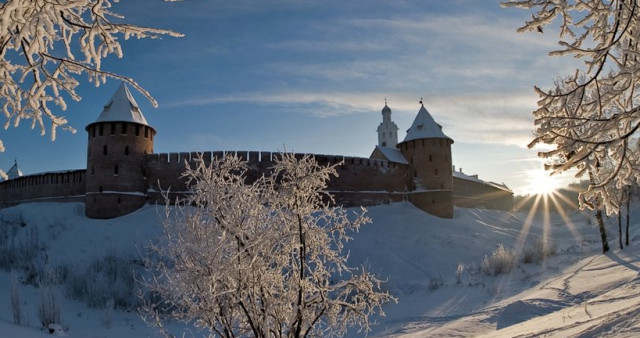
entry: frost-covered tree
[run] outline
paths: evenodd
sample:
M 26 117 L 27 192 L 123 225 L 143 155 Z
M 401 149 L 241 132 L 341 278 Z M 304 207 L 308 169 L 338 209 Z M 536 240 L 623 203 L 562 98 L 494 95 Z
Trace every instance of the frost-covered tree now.
M 272 337 L 342 336 L 350 325 L 365 331 L 369 329 L 371 314 L 383 314 L 381 306 L 394 297 L 381 290 L 381 281 L 364 268 L 355 269 L 348 267 L 344 244 L 350 238 L 349 234 L 370 221 L 364 212 L 350 212 L 340 207 L 331 207 L 331 197 L 323 192 L 329 177 L 336 174 L 335 167 L 322 167 L 310 156 L 297 159 L 293 154 L 281 154 L 269 174 L 251 183 L 246 181 L 247 164 L 233 155 L 208 163 L 200 159 L 184 173 L 190 187 L 190 194 L 168 209 L 164 225 L 164 241 L 151 247 L 160 259 L 150 263 L 156 277 L 146 282 L 152 294 L 159 295 L 160 303 L 148 304 L 142 312 L 162 328 L 162 314 L 195 325 L 214 336 L 231 337 L 245 336 Z
M 539 152 L 540 156 L 548 160 L 548 168 L 555 173 L 577 168 L 577 176 L 589 175 L 591 183 L 587 190 L 580 194 L 580 205 L 592 208 L 604 207 L 608 215 L 619 212 L 620 206 L 619 191 L 640 181 L 640 150 L 638 146 L 638 129 L 640 125 L 640 107 L 637 87 L 640 83 L 640 56 L 638 48 L 640 33 L 640 6 L 636 0 L 507 0 L 502 5 L 509 7 L 518 7 L 533 10 L 532 18 L 518 31 L 546 32 L 545 28 L 557 20 L 559 24 L 559 50 L 549 53 L 556 56 L 570 56 L 584 61 L 584 66 L 573 73 L 558 80 L 552 90 L 535 89 L 539 96 L 538 109 L 533 113 L 537 127 L 535 139 L 529 144 L 530 148 L 540 144 L 554 145 L 552 150 Z
M 155 107 L 156 103 L 150 94 L 129 77 L 103 70 L 101 61 L 111 55 L 121 58 L 123 54 L 120 39 L 139 38 L 157 38 L 163 35 L 182 36 L 177 33 L 167 30 L 141 27 L 123 22 L 124 17 L 112 11 L 112 4 L 119 0 L 63 0 L 59 1 L 37 0 L 7 0 L 0 3 L 0 105 L 6 120 L 3 124 L 5 129 L 17 125 L 26 119 L 32 128 L 38 127 L 44 135 L 49 128 L 51 138 L 55 139 L 56 129 L 63 126 L 74 132 L 60 112 L 66 110 L 65 96 L 74 100 L 81 100 L 76 91 L 81 74 L 87 76 L 89 81 L 97 86 L 104 83 L 107 78 L 115 78 L 129 83 L 147 97 Z M 5 149 L 0 140 L 0 151 Z

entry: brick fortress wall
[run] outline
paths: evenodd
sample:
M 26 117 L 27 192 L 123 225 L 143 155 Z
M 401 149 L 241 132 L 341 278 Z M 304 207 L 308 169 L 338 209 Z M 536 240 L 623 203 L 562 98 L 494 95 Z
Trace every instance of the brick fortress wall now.
M 339 176 L 332 179 L 329 183 L 328 189 L 338 204 L 349 206 L 382 204 L 410 199 L 419 200 L 426 205 L 447 199 L 446 192 L 408 192 L 408 185 L 412 180 L 405 165 L 374 159 L 333 155 L 313 155 L 320 164 L 335 164 L 345 161 L 336 168 Z M 219 157 L 232 153 L 246 159 L 252 169 L 249 173 L 249 179 L 254 179 L 266 171 L 274 164 L 273 159 L 279 153 L 248 151 L 214 151 L 216 152 L 167 153 L 147 155 L 141 165 L 145 168 L 148 190 L 145 198 L 148 203 L 164 203 L 160 190 L 170 189 L 174 194 L 187 192 L 186 182 L 179 177 L 185 168 L 185 161 L 192 163 L 200 153 L 208 162 L 214 157 Z M 53 201 L 58 202 L 83 202 L 86 191 L 86 181 L 87 169 L 45 173 L 25 176 L 6 181 L 0 182 L 0 208 L 27 202 Z M 453 204 L 462 207 L 483 207 L 491 209 L 511 210 L 513 205 L 511 192 L 483 184 L 453 177 Z
M 337 204 L 348 206 L 362 205 L 367 206 L 401 201 L 406 199 L 406 168 L 402 165 L 381 160 L 333 155 L 310 154 L 322 165 L 331 165 L 341 163 L 336 168 L 339 177 L 333 177 L 328 184 L 328 190 L 334 197 Z M 210 151 L 206 152 L 148 154 L 143 160 L 142 166 L 146 175 L 147 186 L 146 199 L 147 203 L 164 203 L 161 190 L 170 190 L 174 196 L 187 192 L 186 180 L 179 178 L 185 169 L 185 161 L 192 163 L 201 154 L 208 163 L 215 157 L 220 158 L 226 154 L 236 154 L 247 161 L 251 169 L 248 174 L 248 179 L 253 180 L 263 174 L 267 174 L 274 163 L 273 159 L 280 153 L 248 151 Z M 0 182 L 0 208 L 27 202 L 56 201 L 61 202 L 82 202 L 87 192 L 87 169 L 62 172 L 46 173 L 24 176 L 6 181 Z M 118 204 L 112 201 L 100 207 L 105 210 Z M 127 191 L 126 187 L 127 183 L 120 180 L 120 187 Z M 120 179 L 127 177 L 126 173 L 120 168 Z M 91 191 L 92 196 L 101 193 Z M 135 181 L 131 184 L 137 186 L 139 182 Z M 305 154 L 296 154 L 299 158 Z M 93 178 L 98 173 L 94 171 Z
M 334 196 L 336 203 L 346 206 L 365 205 L 371 205 L 402 201 L 405 197 L 406 186 L 405 169 L 403 165 L 365 158 L 330 155 L 311 154 L 320 165 L 331 165 L 341 163 L 336 169 L 339 177 L 333 177 L 328 184 L 328 191 Z M 274 165 L 274 159 L 280 153 L 248 151 L 216 151 L 212 152 L 172 153 L 152 154 L 147 156 L 146 166 L 149 180 L 149 189 L 148 198 L 150 203 L 158 203 L 162 201 L 161 191 L 171 190 L 174 196 L 179 195 L 187 191 L 185 179 L 180 179 L 180 174 L 185 170 L 185 162 L 192 163 L 201 154 L 206 162 L 210 164 L 211 158 L 221 158 L 227 154 L 234 154 L 247 161 L 250 168 L 248 175 L 248 180 L 254 180 L 262 174 L 268 174 L 269 168 Z M 305 154 L 296 154 L 298 158 Z
M 86 169 L 69 171 L 44 173 L 20 177 L 6 181 L 0 182 L 0 207 L 7 207 L 25 202 L 36 201 L 49 201 L 72 202 L 82 201 L 85 193 L 86 179 Z

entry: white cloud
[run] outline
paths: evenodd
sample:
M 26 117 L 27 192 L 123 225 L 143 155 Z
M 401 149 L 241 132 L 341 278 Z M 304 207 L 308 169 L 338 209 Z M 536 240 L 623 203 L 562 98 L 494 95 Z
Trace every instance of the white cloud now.
M 425 106 L 443 127 L 445 133 L 459 142 L 508 144 L 523 147 L 531 141 L 534 128 L 531 113 L 535 107 L 536 101 L 533 94 L 519 93 L 464 93 L 448 95 L 424 96 Z M 383 105 L 385 96 L 389 98 L 389 104 L 393 111 L 397 120 L 403 120 L 405 124 L 410 123 L 419 107 L 417 103 L 419 97 L 400 93 L 391 93 L 387 94 L 376 92 L 322 92 L 312 93 L 300 91 L 291 92 L 250 93 L 194 99 L 168 104 L 173 107 L 184 106 L 198 106 L 234 103 L 253 104 L 257 106 L 257 110 L 273 111 L 274 110 L 325 117 L 350 114 L 379 112 Z M 406 129 L 409 125 L 400 127 Z

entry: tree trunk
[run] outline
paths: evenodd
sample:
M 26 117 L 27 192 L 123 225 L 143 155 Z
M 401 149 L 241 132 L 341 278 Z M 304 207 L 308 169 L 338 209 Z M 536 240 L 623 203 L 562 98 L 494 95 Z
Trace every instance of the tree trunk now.
M 602 241 L 603 253 L 605 253 L 610 250 L 609 249 L 608 243 L 607 241 L 602 212 L 599 208 L 596 212 L 596 217 L 598 224 Z
M 630 219 L 629 221 L 630 211 L 630 204 L 631 194 L 631 190 L 630 187 L 627 191 L 627 193 L 626 198 L 627 196 L 626 205 L 626 246 L 629 246 L 629 225 Z
M 618 210 L 618 221 L 619 239 L 619 243 L 620 249 L 623 249 L 623 243 L 622 224 L 622 210 Z

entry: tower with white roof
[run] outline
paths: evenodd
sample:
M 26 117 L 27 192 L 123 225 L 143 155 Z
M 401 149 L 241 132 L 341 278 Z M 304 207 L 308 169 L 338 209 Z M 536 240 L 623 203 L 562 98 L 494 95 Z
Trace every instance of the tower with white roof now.
M 88 142 L 85 205 L 85 214 L 91 218 L 110 218 L 120 216 L 136 210 L 145 204 L 148 186 L 146 169 L 144 163 L 145 155 L 153 153 L 153 139 L 156 133 L 155 129 L 148 124 L 135 100 L 124 82 L 116 91 L 106 105 L 96 121 L 87 125 Z
M 407 161 L 407 185 L 409 192 L 409 199 L 412 203 L 420 208 L 438 216 L 450 218 L 453 216 L 453 191 L 451 147 L 453 140 L 444 134 L 440 125 L 436 122 L 420 100 L 421 106 L 404 140 L 396 146 Z

